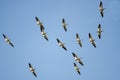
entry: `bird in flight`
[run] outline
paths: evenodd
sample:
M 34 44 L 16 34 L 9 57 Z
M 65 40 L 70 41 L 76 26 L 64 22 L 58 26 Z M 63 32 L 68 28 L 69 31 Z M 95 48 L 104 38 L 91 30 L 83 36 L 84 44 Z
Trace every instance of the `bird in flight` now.
M 62 21 L 62 25 L 65 31 L 67 31 L 67 24 L 65 23 L 65 19 L 63 17 Z
M 80 58 L 73 52 L 72 53 L 72 54 L 75 60 L 76 61 L 82 65 L 83 67 L 84 65 Z
M 45 29 L 42 23 L 43 22 L 39 22 L 41 21 L 37 18 L 39 17 L 35 17 L 37 24 L 38 26 L 39 24 L 40 28 L 41 31 Z
M 98 35 L 99 39 L 101 39 L 101 35 L 102 29 L 101 28 L 101 24 L 99 24 L 97 30 Z
M 64 45 L 64 42 L 63 44 L 57 37 L 56 41 L 57 40 L 59 46 L 63 48 L 64 50 L 68 50 L 67 49 Z
M 103 8 L 102 0 L 101 2 L 100 0 L 99 9 L 100 13 L 103 18 L 104 16 L 104 9 L 106 8 Z
M 28 63 L 30 71 L 30 73 L 31 71 L 36 78 L 37 76 L 35 72 L 35 70 L 32 66 L 31 63 Z
M 75 62 L 74 65 L 74 69 L 78 72 L 79 76 L 81 74 L 79 69 L 77 65 L 76 64 Z
M 77 43 L 81 46 L 79 47 L 82 47 L 82 43 L 78 34 L 77 32 L 76 35 L 76 39 Z
M 46 33 L 43 29 L 41 32 L 41 33 L 44 38 L 48 41 L 48 38 Z
M 14 47 L 14 46 L 8 37 L 4 34 L 3 35 L 3 36 L 6 42 L 13 47 Z
M 95 41 L 92 37 L 90 33 L 88 34 L 89 36 L 89 40 L 94 47 L 96 48 L 96 45 L 94 41 Z

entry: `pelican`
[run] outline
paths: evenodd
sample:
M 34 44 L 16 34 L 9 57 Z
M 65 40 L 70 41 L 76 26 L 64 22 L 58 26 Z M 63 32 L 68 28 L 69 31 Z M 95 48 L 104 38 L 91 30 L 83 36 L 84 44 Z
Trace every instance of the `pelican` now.
M 77 32 L 76 34 L 76 40 L 80 46 L 81 47 L 82 47 L 82 43 L 78 34 Z
M 101 28 L 101 24 L 99 24 L 98 27 L 97 31 L 99 39 L 101 39 L 101 35 L 102 29 Z
M 78 72 L 79 76 L 81 74 L 79 69 L 77 65 L 76 64 L 75 62 L 74 65 L 74 69 Z
M 75 60 L 76 61 L 82 65 L 83 66 L 85 65 L 83 63 L 78 56 L 74 53 L 72 51 L 72 54 Z
M 32 66 L 31 63 L 28 63 L 30 71 L 30 73 L 31 71 L 36 78 L 37 76 L 35 72 L 35 70 Z
M 102 17 L 104 17 L 104 10 L 103 6 L 102 1 L 100 1 L 99 10 Z
M 41 21 L 37 18 L 39 17 L 35 17 L 37 24 L 38 26 L 39 24 L 40 28 L 41 31 L 45 29 L 42 23 L 43 22 L 39 22 Z
M 65 31 L 67 31 L 67 24 L 65 23 L 65 19 L 63 17 L 62 21 L 62 25 Z
M 94 41 L 95 41 L 92 37 L 90 33 L 88 34 L 89 36 L 89 40 L 94 47 L 96 48 L 96 45 Z
M 48 38 L 46 33 L 43 29 L 41 32 L 41 33 L 44 38 L 48 41 Z
M 68 50 L 67 49 L 64 45 L 64 42 L 63 44 L 57 37 L 56 41 L 57 40 L 59 46 L 63 48 L 64 50 Z
M 13 47 L 14 47 L 14 46 L 8 37 L 4 34 L 3 35 L 3 36 L 6 42 Z

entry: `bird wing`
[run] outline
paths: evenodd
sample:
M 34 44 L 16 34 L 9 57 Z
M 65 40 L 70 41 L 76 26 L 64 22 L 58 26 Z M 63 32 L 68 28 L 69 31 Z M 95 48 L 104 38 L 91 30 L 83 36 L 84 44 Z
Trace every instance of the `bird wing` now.
M 9 41 L 9 44 L 13 47 L 15 46 Z
M 96 45 L 95 42 L 92 42 L 92 44 L 96 49 Z
M 46 34 L 44 37 L 48 42 L 48 38 Z
M 81 74 L 79 69 L 78 71 L 77 71 L 79 75 Z
M 29 68 L 33 68 L 30 62 L 29 64 L 28 62 Z
M 79 63 L 83 66 L 85 65 L 83 63 L 80 59 Z
M 104 17 L 104 13 L 102 12 L 100 12 L 101 16 Z
M 63 17 L 62 22 L 63 23 L 65 23 L 65 19 Z
M 67 49 L 63 44 L 62 48 L 65 50 L 67 50 Z
M 102 1 L 100 1 L 100 5 L 98 6 L 102 7 Z
M 33 75 L 36 77 L 38 76 L 36 75 L 35 71 L 33 71 Z
M 76 34 L 76 38 L 79 39 L 79 36 L 77 32 Z
M 72 53 L 73 57 L 74 57 L 78 58 L 76 54 L 73 52 Z
M 67 31 L 66 25 L 64 25 L 64 30 Z
M 36 21 L 39 21 L 38 17 L 35 17 Z
M 90 33 L 89 34 L 89 40 L 91 38 L 92 40 L 92 37 Z
M 58 39 L 56 39 L 58 43 L 62 42 L 57 38 Z

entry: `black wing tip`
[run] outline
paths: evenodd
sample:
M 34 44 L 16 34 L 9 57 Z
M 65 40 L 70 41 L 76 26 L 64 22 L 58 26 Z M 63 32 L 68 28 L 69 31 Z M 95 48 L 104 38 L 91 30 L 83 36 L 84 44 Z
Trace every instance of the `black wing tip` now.
M 72 53 L 72 54 L 75 58 L 75 53 L 73 52 Z
M 101 28 L 101 24 L 98 24 L 98 28 Z
M 38 17 L 36 15 L 35 17 L 36 21 L 39 21 Z
M 15 46 L 11 43 L 9 44 L 13 47 Z
M 73 63 L 75 67 L 76 65 L 75 61 L 74 63 Z
M 88 33 L 89 37 L 91 37 L 91 33 Z
M 76 35 L 77 39 L 79 36 L 79 34 L 77 32 Z
M 62 22 L 63 23 L 65 23 L 65 19 L 63 17 Z
M 3 37 L 5 37 L 5 34 L 3 34 Z
M 78 74 L 81 75 L 81 74 L 78 70 Z
M 67 49 L 64 45 L 62 48 L 67 51 Z
M 60 41 L 57 37 L 57 40 L 56 38 L 57 42 L 61 42 Z
M 67 31 L 66 27 L 65 29 L 64 27 L 65 33 Z
M 44 38 L 48 41 L 48 39 L 49 38 L 45 37 Z
M 31 66 L 31 63 L 29 61 L 28 65 Z

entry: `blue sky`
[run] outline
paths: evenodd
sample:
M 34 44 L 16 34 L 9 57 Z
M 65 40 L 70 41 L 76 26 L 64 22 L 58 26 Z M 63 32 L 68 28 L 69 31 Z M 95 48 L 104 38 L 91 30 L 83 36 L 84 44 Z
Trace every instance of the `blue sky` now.
M 102 5 L 106 8 L 104 11 L 104 18 L 101 17 L 99 11 L 99 4 L 100 0 L 8 0 L 0 0 L 0 36 L 1 34 L 0 41 L 0 79 L 3 80 L 34 80 L 90 80 L 120 80 L 120 75 L 119 77 L 120 71 L 120 40 L 119 33 L 120 27 L 119 29 L 120 23 L 120 10 L 119 12 L 120 4 L 120 0 L 104 0 Z M 83 62 L 85 66 L 82 66 L 77 63 L 80 69 L 81 75 L 77 74 L 73 67 L 74 60 L 72 54 L 70 53 L 74 52 L 80 57 Z M 43 24 L 47 33 L 49 41 L 48 42 L 41 36 L 39 26 L 36 24 L 35 17 L 36 15 L 43 23 Z M 102 38 L 99 40 L 96 33 L 99 22 L 102 26 L 103 31 L 102 34 Z M 55 38 L 59 38 L 63 43 L 64 41 L 66 48 L 67 46 L 68 52 L 59 47 Z M 97 48 L 95 48 L 90 44 L 88 36 L 89 31 L 95 40 Z M 13 48 L 6 43 L 3 38 L 2 33 L 9 37 L 11 41 L 15 47 Z M 28 67 L 29 61 L 35 69 L 38 76 L 37 78 L 33 76 Z M 82 48 L 77 44 L 75 36 L 77 32 L 82 40 L 83 47 Z M 67 24 L 67 30 L 69 31 L 65 32 L 61 25 L 61 20 L 64 18 Z

